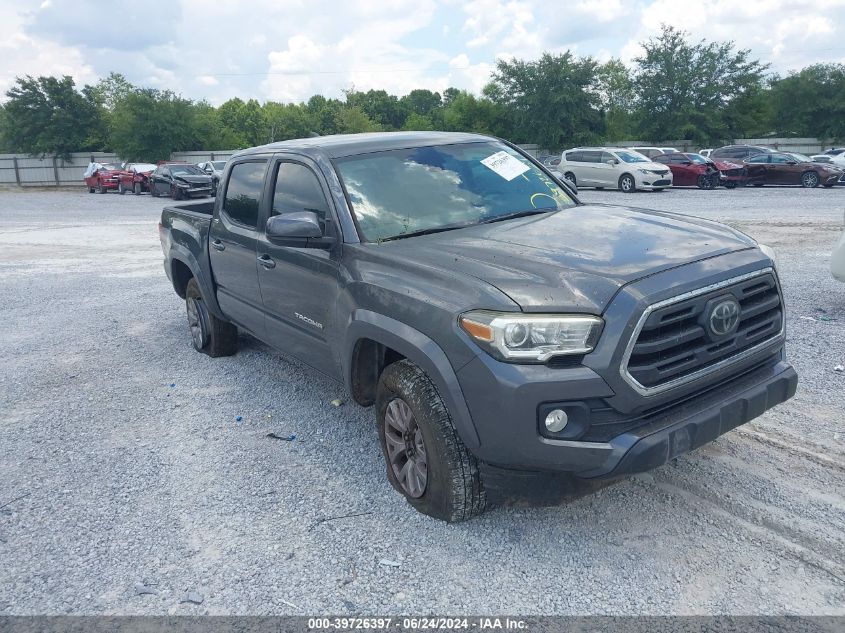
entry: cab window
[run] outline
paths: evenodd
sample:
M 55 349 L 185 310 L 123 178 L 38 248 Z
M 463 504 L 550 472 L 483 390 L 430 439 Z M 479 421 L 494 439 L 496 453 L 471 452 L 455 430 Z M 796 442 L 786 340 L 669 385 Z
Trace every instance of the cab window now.
M 227 184 L 223 205 L 223 211 L 228 218 L 237 223 L 250 228 L 257 228 L 259 204 L 264 181 L 265 161 L 258 162 L 245 162 L 234 165 L 231 170 Z
M 329 206 L 317 176 L 311 169 L 299 163 L 289 162 L 281 162 L 277 171 L 272 209 L 271 214 L 276 215 L 306 211 L 315 213 L 323 226 L 329 211 Z

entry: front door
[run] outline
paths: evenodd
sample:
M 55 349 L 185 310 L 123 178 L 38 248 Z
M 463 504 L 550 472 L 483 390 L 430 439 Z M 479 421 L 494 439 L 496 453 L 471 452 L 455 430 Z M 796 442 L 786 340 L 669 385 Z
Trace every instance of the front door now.
M 150 187 L 152 192 L 161 195 L 169 195 L 170 193 L 171 175 L 168 167 L 162 167 L 153 172 L 150 178 Z
M 256 259 L 256 243 L 259 232 L 258 227 L 259 211 L 264 185 L 264 178 L 268 162 L 265 158 L 240 161 L 232 166 L 222 199 L 217 201 L 218 211 L 212 223 L 209 239 L 209 250 L 212 270 L 216 281 L 218 304 L 228 319 L 260 338 L 264 336 L 264 322 Z
M 258 264 L 258 275 L 264 307 L 268 343 L 333 377 L 340 378 L 340 372 L 329 342 L 334 333 L 334 314 L 338 288 L 337 245 L 333 250 L 275 245 L 267 240 L 266 234 L 262 231 L 257 244 Z M 271 176 L 273 187 L 269 205 L 265 205 L 267 216 L 306 211 L 315 212 L 320 220 L 324 234 L 339 238 L 327 196 L 328 190 L 315 165 L 300 157 L 276 159 Z

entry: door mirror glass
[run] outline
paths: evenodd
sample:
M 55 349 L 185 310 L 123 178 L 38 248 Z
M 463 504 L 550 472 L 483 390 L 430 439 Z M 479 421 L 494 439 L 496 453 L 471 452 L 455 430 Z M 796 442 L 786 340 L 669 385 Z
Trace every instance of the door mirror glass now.
M 604 161 L 604 162 L 609 165 L 616 165 L 618 164 L 618 160 L 614 158 L 610 158 Z
M 310 211 L 300 211 L 287 213 L 270 217 L 266 225 L 266 234 L 269 241 L 279 242 L 304 241 L 308 239 L 322 238 L 323 234 L 317 214 Z

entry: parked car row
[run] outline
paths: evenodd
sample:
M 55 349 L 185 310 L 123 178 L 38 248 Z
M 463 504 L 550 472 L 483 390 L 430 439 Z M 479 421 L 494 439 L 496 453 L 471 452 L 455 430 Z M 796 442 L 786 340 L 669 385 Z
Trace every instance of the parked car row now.
M 83 175 L 84 182 L 90 193 L 106 193 L 110 191 L 116 191 L 121 194 L 131 192 L 138 195 L 148 191 L 153 197 L 168 196 L 175 200 L 205 196 L 214 196 L 225 161 L 212 161 L 198 165 L 182 162 L 167 161 L 156 164 L 148 163 L 90 163 Z
M 732 145 L 715 149 L 701 150 L 708 154 L 683 152 L 671 147 L 578 147 L 562 152 L 560 159 L 550 157 L 543 162 L 546 166 L 579 187 L 616 188 L 627 193 L 639 190 L 660 191 L 671 186 L 694 186 L 704 189 L 713 189 L 719 186 L 730 188 L 749 185 L 760 187 L 766 185 L 800 185 L 806 188 L 831 187 L 839 183 L 845 184 L 845 148 L 831 150 L 820 156 L 809 157 L 796 152 L 780 152 L 771 148 L 747 145 Z

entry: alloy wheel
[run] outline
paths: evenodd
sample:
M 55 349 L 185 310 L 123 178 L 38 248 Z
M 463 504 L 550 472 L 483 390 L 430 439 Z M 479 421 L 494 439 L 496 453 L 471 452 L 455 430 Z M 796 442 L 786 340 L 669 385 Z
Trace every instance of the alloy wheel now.
M 186 302 L 187 318 L 189 329 L 193 343 L 196 349 L 200 350 L 205 346 L 207 334 L 202 313 L 203 308 L 200 304 L 201 300 L 194 297 L 189 297 Z
M 425 493 L 428 475 L 426 449 L 422 433 L 408 404 L 400 398 L 395 398 L 387 406 L 384 421 L 384 434 L 390 467 L 395 477 L 405 494 L 413 498 L 419 498 Z
M 813 188 L 817 186 L 819 182 L 819 176 L 814 172 L 808 172 L 803 175 L 802 180 L 803 186 L 809 188 Z

